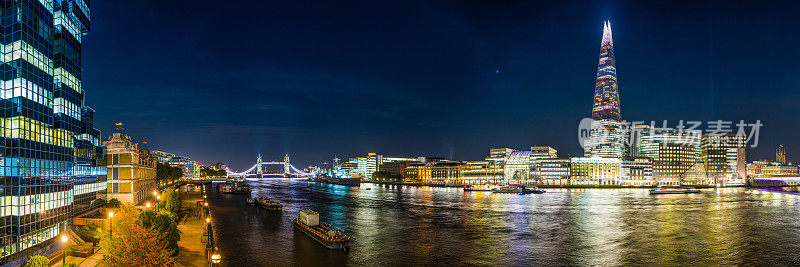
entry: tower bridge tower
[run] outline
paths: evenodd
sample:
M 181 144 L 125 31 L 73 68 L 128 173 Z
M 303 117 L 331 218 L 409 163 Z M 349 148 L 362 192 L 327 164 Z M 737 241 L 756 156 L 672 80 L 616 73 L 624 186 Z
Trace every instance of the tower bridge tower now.
M 290 163 L 290 159 L 288 154 L 286 154 L 284 158 L 284 176 L 289 177 L 291 174 Z
M 262 174 L 262 158 L 259 152 L 257 159 L 256 172 L 258 174 Z

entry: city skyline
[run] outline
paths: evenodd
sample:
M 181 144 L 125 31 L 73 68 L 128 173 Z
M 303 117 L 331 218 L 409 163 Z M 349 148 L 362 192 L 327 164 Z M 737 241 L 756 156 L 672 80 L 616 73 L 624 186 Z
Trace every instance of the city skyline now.
M 548 145 L 557 148 L 562 156 L 583 154 L 573 134 L 580 118 L 587 117 L 590 98 L 602 21 L 610 20 L 614 27 L 618 57 L 622 56 L 620 94 L 625 100 L 626 120 L 761 120 L 765 124 L 759 148 L 751 149 L 749 159 L 770 159 L 776 144 L 785 144 L 789 162 L 793 160 L 793 141 L 785 129 L 792 129 L 790 100 L 796 98 L 787 75 L 799 67 L 777 51 L 786 51 L 794 39 L 784 29 L 793 18 L 776 5 L 753 8 L 753 4 L 725 5 L 714 2 L 663 7 L 630 2 L 596 3 L 596 8 L 566 13 L 568 3 L 541 3 L 547 11 L 534 11 L 538 4 L 508 3 L 487 6 L 475 3 L 451 4 L 419 4 L 408 8 L 375 3 L 367 7 L 379 13 L 393 7 L 416 14 L 428 28 L 401 26 L 387 18 L 368 17 L 364 9 L 341 10 L 357 19 L 352 24 L 332 19 L 323 34 L 317 26 L 321 19 L 301 21 L 318 10 L 294 19 L 283 16 L 232 22 L 223 19 L 234 15 L 224 7 L 219 17 L 192 27 L 176 27 L 194 19 L 188 15 L 168 16 L 169 3 L 150 2 L 142 7 L 96 3 L 99 37 L 87 42 L 87 68 L 96 72 L 87 74 L 88 102 L 98 110 L 97 126 L 105 136 L 113 132 L 113 122 L 125 122 L 127 132 L 157 149 L 186 155 L 208 164 L 221 160 L 236 168 L 246 168 L 257 153 L 275 161 L 288 152 L 299 165 L 317 164 L 335 155 L 350 156 L 376 152 L 392 155 L 442 156 L 459 160 L 478 158 L 491 147 L 523 148 L 535 145 Z M 220 39 L 207 34 L 221 27 L 243 26 L 247 21 L 271 29 L 247 30 L 264 36 L 265 50 L 242 57 L 244 52 L 254 52 L 251 41 L 227 33 Z M 128 89 L 157 97 L 144 111 L 131 113 L 127 104 L 110 106 L 106 100 Z M 241 67 L 193 80 L 188 73 L 205 73 L 215 64 L 225 64 L 225 58 L 244 59 Z M 129 42 L 128 32 L 154 31 L 157 37 L 139 42 Z M 419 39 L 426 43 L 396 42 L 384 28 Z M 163 68 L 141 68 L 153 56 L 143 51 L 154 51 L 165 64 Z M 112 68 L 104 67 L 111 53 L 132 65 Z M 433 33 L 445 28 L 455 30 L 455 44 Z M 674 12 L 697 8 L 698 12 L 675 17 L 658 11 L 661 7 Z M 278 12 L 305 8 L 294 4 L 281 4 L 272 8 Z M 750 20 L 733 20 L 745 8 L 755 13 Z M 220 41 L 226 39 L 244 46 L 229 52 Z M 762 43 L 763 53 L 737 53 Z M 393 68 L 381 65 L 369 58 L 394 61 Z M 183 48 L 157 47 L 157 43 L 168 41 Z M 147 14 L 147 21 L 134 23 L 133 16 Z M 554 20 L 553 16 L 569 16 L 570 20 Z M 362 28 L 365 19 L 375 26 Z M 746 71 L 749 75 L 735 75 L 733 71 Z M 264 101 L 247 101 L 254 95 Z M 672 19 L 661 22 L 647 17 Z M 177 121 L 164 120 L 166 113 Z M 132 102 L 145 102 L 135 95 Z M 453 52 L 441 50 L 446 44 Z M 120 51 L 134 51 L 129 56 Z M 772 114 L 761 119 L 758 114 Z M 219 92 L 236 92 L 235 96 Z
M 696 265 L 800 265 L 793 241 L 800 238 L 800 164 L 800 142 L 793 138 L 800 106 L 798 47 L 796 3 L 733 2 L 720 0 L 655 2 L 620 0 L 572 1 L 248 1 L 167 1 L 1 0 L 2 112 L 0 119 L 0 266 L 435 266 L 445 264 L 474 266 L 650 266 L 690 263 Z

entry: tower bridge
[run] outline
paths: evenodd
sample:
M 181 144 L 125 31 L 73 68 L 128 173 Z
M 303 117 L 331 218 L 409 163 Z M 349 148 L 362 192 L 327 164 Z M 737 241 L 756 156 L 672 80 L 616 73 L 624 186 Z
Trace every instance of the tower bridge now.
M 311 175 L 311 172 L 305 172 L 290 164 L 290 158 L 288 154 L 284 155 L 284 160 L 281 162 L 276 161 L 266 162 L 263 161 L 260 153 L 256 159 L 256 163 L 248 169 L 241 172 L 236 172 L 229 170 L 227 172 L 228 176 L 241 177 L 255 177 L 259 178 L 268 177 L 307 177 Z M 282 172 L 268 172 L 264 165 L 282 165 Z

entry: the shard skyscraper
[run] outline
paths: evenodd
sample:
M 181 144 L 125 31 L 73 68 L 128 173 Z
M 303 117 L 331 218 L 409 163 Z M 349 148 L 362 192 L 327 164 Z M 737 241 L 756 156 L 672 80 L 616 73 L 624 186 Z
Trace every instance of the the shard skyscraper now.
M 585 156 L 594 157 L 602 157 L 621 158 L 624 152 L 623 137 L 620 121 L 621 120 L 620 103 L 617 74 L 615 64 L 615 58 L 612 34 L 610 22 L 605 22 L 604 26 L 594 94 L 593 102 L 592 115 L 593 120 L 589 138 L 584 145 L 585 152 Z

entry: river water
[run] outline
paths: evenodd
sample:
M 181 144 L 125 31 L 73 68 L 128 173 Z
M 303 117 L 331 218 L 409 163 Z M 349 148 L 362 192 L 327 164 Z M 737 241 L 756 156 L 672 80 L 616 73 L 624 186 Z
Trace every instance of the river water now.
M 591 266 L 648 265 L 800 265 L 800 194 L 793 192 L 771 191 L 740 188 L 706 189 L 701 194 L 681 195 L 650 195 L 646 189 L 547 189 L 547 193 L 539 195 L 495 194 L 487 192 L 465 192 L 458 188 L 417 187 L 364 184 L 360 187 L 308 183 L 301 180 L 270 179 L 250 182 L 253 196 L 267 196 L 284 204 L 284 211 L 276 213 L 248 206 L 244 195 L 224 195 L 210 189 L 209 199 L 213 208 L 212 215 L 225 266 L 316 266 L 503 265 L 507 266 L 536 265 L 558 266 L 567 265 Z M 320 221 L 329 222 L 345 230 L 352 238 L 350 252 L 330 251 L 293 228 L 291 221 L 297 217 L 299 210 L 307 208 L 320 212 Z

